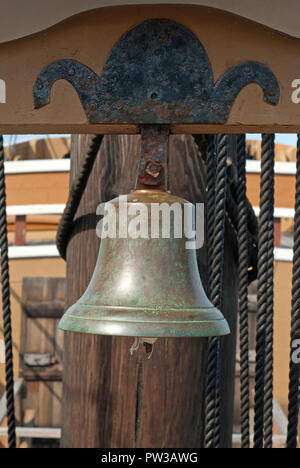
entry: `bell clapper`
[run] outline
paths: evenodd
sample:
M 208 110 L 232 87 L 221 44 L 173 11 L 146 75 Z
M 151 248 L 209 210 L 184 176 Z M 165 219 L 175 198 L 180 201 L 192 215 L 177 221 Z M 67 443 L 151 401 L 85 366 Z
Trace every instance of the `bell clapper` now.
M 154 348 L 154 344 L 157 340 L 157 338 L 143 338 L 135 337 L 134 341 L 130 349 L 130 353 L 132 356 L 134 352 L 138 351 L 138 350 L 141 344 L 143 346 L 146 353 L 148 359 L 150 359 L 153 353 Z
M 141 338 L 135 337 L 134 341 L 131 347 L 130 348 L 130 353 L 132 356 L 134 352 L 135 352 L 139 349 L 140 343 L 140 339 Z

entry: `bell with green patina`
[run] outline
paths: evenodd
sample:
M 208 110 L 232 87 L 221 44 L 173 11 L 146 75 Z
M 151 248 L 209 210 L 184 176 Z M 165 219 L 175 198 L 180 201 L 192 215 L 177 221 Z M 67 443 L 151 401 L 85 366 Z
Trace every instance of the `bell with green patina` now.
M 59 326 L 63 330 L 93 334 L 143 337 L 200 337 L 225 335 L 229 333 L 229 327 L 221 312 L 212 305 L 205 294 L 198 270 L 195 248 L 187 248 L 187 238 L 178 235 L 178 231 L 182 230 L 184 215 L 176 219 L 174 208 L 183 213 L 186 205 L 193 206 L 186 201 L 161 190 L 138 190 L 125 197 L 120 197 L 107 203 L 103 228 L 106 233 L 102 237 L 99 255 L 93 276 L 87 289 L 81 298 L 69 308 L 61 320 Z M 162 209 L 174 213 L 170 216 L 169 225 L 162 215 Z

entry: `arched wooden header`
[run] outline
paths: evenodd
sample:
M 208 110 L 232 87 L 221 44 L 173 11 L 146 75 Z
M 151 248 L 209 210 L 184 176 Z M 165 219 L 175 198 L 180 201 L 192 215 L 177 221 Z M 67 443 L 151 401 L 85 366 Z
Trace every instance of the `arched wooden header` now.
M 0 45 L 0 133 L 136 133 L 139 123 L 154 123 L 155 115 L 160 123 L 171 123 L 173 133 L 300 132 L 300 39 L 292 38 L 232 14 L 204 7 L 177 5 L 142 5 L 99 9 L 77 15 L 35 35 Z M 143 77 L 143 88 L 136 70 L 132 72 L 136 61 Z M 190 57 L 183 54 L 182 43 L 191 51 Z M 151 41 L 142 40 L 152 30 Z M 143 67 L 150 65 L 150 73 L 145 73 Z M 145 50 L 145 61 L 140 53 Z M 169 65 L 166 70 L 162 64 Z

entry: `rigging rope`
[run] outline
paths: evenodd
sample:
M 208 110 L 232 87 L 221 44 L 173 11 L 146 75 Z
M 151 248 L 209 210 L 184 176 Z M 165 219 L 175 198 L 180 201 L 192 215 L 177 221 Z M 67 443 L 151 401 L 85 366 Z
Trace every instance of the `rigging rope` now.
M 239 213 L 238 222 L 239 265 L 239 311 L 240 345 L 240 383 L 241 387 L 240 394 L 241 428 L 241 448 L 250 448 L 250 419 L 249 414 L 250 410 L 249 393 L 249 343 L 248 320 L 248 244 L 248 214 L 246 194 L 246 154 L 245 135 L 238 135 L 237 140 L 237 164 L 239 191 L 238 192 L 238 204 L 237 208 Z
M 228 218 L 239 238 L 239 224 L 244 223 L 242 228 L 244 232 L 242 242 L 245 249 L 245 253 L 242 258 L 243 282 L 243 298 L 241 303 L 245 313 L 243 317 L 243 322 L 248 321 L 248 315 L 247 300 L 248 284 L 257 278 L 257 255 L 258 233 L 258 224 L 256 216 L 250 203 L 246 195 L 246 190 L 242 197 L 246 212 L 246 216 L 240 216 L 240 211 L 244 212 L 239 204 L 241 196 L 240 189 L 241 183 L 236 174 L 245 173 L 246 154 L 244 134 L 237 137 L 237 146 L 238 154 L 241 154 L 239 170 L 229 165 L 227 170 L 226 210 Z M 205 149 L 206 155 L 207 193 L 207 236 L 209 240 L 208 245 L 208 296 L 211 297 L 210 292 L 212 277 L 212 263 L 214 256 L 214 248 L 215 206 L 216 168 L 216 150 L 215 145 L 216 139 L 216 135 L 208 135 L 206 142 L 207 144 Z M 243 446 L 247 446 L 247 442 L 249 427 L 249 419 L 247 407 L 249 404 L 249 391 L 246 398 L 247 389 L 249 385 L 245 376 L 246 368 L 248 365 L 248 355 L 247 358 L 242 350 L 241 356 L 245 356 L 242 363 L 243 387 L 242 391 L 243 397 L 243 412 L 242 423 L 244 438 Z M 242 338 L 243 350 L 248 346 L 248 330 L 243 327 Z M 213 374 L 215 362 L 209 358 L 207 371 L 209 375 Z M 210 353 L 217 353 L 216 348 L 212 351 L 215 346 L 220 346 L 216 339 L 210 346 Z M 203 148 L 199 144 L 199 140 L 195 134 L 194 138 L 201 154 L 203 153 Z M 206 388 L 207 393 L 211 392 L 212 388 Z M 212 408 L 206 409 L 206 412 L 212 412 Z M 246 180 L 244 180 L 244 188 L 246 189 Z M 213 380 L 209 379 L 213 386 Z M 214 430 L 216 434 L 216 424 Z
M 8 436 L 8 442 L 9 448 L 16 448 L 15 422 L 14 395 L 13 357 L 12 342 L 11 312 L 10 301 L 10 290 L 9 271 L 8 250 L 7 227 L 6 202 L 5 169 L 4 168 L 4 157 L 3 136 L 0 134 L 0 240 L 1 262 L 2 301 L 4 339 L 5 347 L 5 363 L 6 385 L 6 398 L 7 414 Z
M 207 141 L 207 151 L 206 166 L 207 188 L 207 227 L 208 249 L 208 295 L 210 298 L 210 288 L 212 280 L 212 266 L 213 250 L 214 226 L 215 195 L 216 173 L 216 156 L 215 139 L 215 135 L 209 135 Z
M 83 159 L 76 178 L 72 184 L 66 206 L 58 227 L 56 242 L 57 248 L 62 258 L 66 260 L 66 254 L 68 242 L 73 228 L 73 221 L 85 189 L 97 155 L 103 139 L 103 135 L 95 135 L 92 139 L 87 153 Z
M 222 308 L 222 302 L 223 271 L 224 261 L 224 241 L 226 210 L 227 168 L 228 147 L 229 147 L 228 135 L 218 135 L 217 140 L 217 157 L 216 178 L 215 191 L 214 232 L 213 243 L 214 243 L 212 264 L 211 269 L 211 290 L 210 298 L 215 307 Z M 207 362 L 206 392 L 205 407 L 205 448 L 220 448 L 220 346 L 220 337 L 215 337 L 210 339 L 209 344 Z
M 259 245 L 258 258 L 258 302 L 256 336 L 256 360 L 255 383 L 255 406 L 254 429 L 254 448 L 263 448 L 264 440 L 267 447 L 272 443 L 273 397 L 273 292 L 274 230 L 274 134 L 262 134 L 262 141 L 261 172 L 260 207 Z
M 269 193 L 269 225 L 268 229 L 269 233 L 268 238 L 268 280 L 266 285 L 267 291 L 265 334 L 266 343 L 265 356 L 265 373 L 264 396 L 264 448 L 272 448 L 273 444 L 273 374 L 274 360 L 273 356 L 274 336 L 274 172 L 275 150 L 275 136 L 272 134 L 268 135 L 262 134 L 262 153 L 266 152 L 270 161 L 269 185 L 268 189 Z
M 297 448 L 297 444 L 299 412 L 299 383 L 300 371 L 299 364 L 293 362 L 293 354 L 294 350 L 293 345 L 294 341 L 300 339 L 300 134 L 298 134 L 297 145 L 297 164 L 296 187 L 296 192 L 294 240 L 294 252 L 293 275 L 292 298 L 292 309 L 291 332 L 291 353 L 290 364 L 289 387 L 288 429 L 287 442 L 287 448 Z

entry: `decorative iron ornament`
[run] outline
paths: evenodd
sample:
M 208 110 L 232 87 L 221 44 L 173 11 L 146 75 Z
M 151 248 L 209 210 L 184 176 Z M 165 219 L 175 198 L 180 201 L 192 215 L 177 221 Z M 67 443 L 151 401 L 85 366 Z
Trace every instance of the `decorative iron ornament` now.
M 196 36 L 183 25 L 164 19 L 155 19 L 146 21 L 124 34 L 112 50 L 100 77 L 88 67 L 77 61 L 69 59 L 58 60 L 45 67 L 36 80 L 33 91 L 35 108 L 38 109 L 50 103 L 50 92 L 55 81 L 62 79 L 67 80 L 75 88 L 90 123 L 163 124 L 221 124 L 226 123 L 232 105 L 240 91 L 250 83 L 256 83 L 262 88 L 265 102 L 275 106 L 279 99 L 279 86 L 276 78 L 270 69 L 261 63 L 250 61 L 239 64 L 230 69 L 215 83 L 210 62 L 204 48 Z

